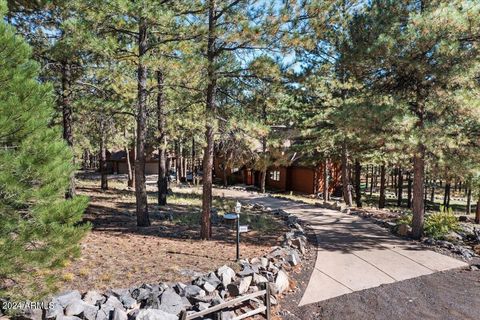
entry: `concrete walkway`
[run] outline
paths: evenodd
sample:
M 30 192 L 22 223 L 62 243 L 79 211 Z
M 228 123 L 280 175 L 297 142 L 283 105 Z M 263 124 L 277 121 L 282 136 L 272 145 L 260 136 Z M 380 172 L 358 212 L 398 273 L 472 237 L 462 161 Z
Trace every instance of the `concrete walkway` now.
M 308 285 L 299 305 L 304 305 L 325 300 L 349 293 L 437 272 L 468 266 L 464 262 L 421 247 L 413 242 L 404 240 L 393 235 L 387 230 L 358 217 L 349 215 L 332 210 L 320 208 L 291 201 L 262 196 L 254 193 L 230 190 L 217 190 L 215 194 L 238 199 L 242 201 L 258 203 L 275 209 L 280 208 L 292 214 L 309 223 L 316 233 L 318 244 L 317 260 Z

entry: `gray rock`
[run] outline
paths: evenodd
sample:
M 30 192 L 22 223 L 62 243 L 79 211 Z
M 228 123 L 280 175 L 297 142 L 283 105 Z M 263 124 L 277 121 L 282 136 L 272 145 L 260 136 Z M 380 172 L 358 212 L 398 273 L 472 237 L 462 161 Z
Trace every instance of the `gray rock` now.
M 118 309 L 114 309 L 113 314 L 112 312 L 111 320 L 128 320 L 128 316 L 126 312 L 122 310 Z
M 83 297 L 83 301 L 89 304 L 94 305 L 99 305 L 103 304 L 106 300 L 106 297 L 99 293 L 99 292 L 92 290 L 90 291 L 88 291 Z
M 178 282 L 172 287 L 175 291 L 175 292 L 181 296 L 185 296 L 185 289 L 187 285 L 184 284 L 180 282 Z
M 217 274 L 219 278 L 222 282 L 223 286 L 225 287 L 233 281 L 235 277 L 235 271 L 231 268 L 225 265 L 224 265 L 217 270 Z
M 184 309 L 188 309 L 192 307 L 192 305 L 187 297 L 183 296 L 182 297 L 183 307 Z
M 127 293 L 128 293 L 128 289 L 116 288 L 112 289 L 110 289 L 106 292 L 107 296 L 114 296 L 119 299 L 119 298 Z
M 144 304 L 143 304 L 145 308 L 152 309 L 159 309 L 161 303 L 159 298 L 160 296 L 158 291 L 155 291 L 150 293 L 146 300 L 145 298 Z
M 110 308 L 110 310 L 117 308 L 121 310 L 125 311 L 125 310 L 122 303 L 121 303 L 119 299 L 114 296 L 110 296 L 107 300 L 102 306 L 103 307 L 101 308 L 106 307 Z
M 60 316 L 55 319 L 57 320 L 80 320 L 82 319 L 76 316 Z
M 275 283 L 274 282 L 275 293 L 274 291 L 275 294 L 284 292 L 289 286 L 289 280 L 288 276 L 283 270 L 279 270 L 276 276 Z
M 266 269 L 268 266 L 269 261 L 268 258 L 264 257 L 262 257 L 261 256 L 260 261 L 262 268 Z
M 136 299 L 133 298 L 128 291 L 123 295 L 119 298 L 119 299 L 125 308 L 126 309 L 132 309 L 136 307 L 137 305 L 137 303 Z
M 165 312 L 161 310 L 155 309 L 143 309 L 138 312 L 138 313 L 135 319 L 138 320 L 178 320 L 178 318 L 176 315 Z
M 207 282 L 203 285 L 203 289 L 204 288 L 206 292 L 211 293 L 215 291 L 216 289 L 217 288 L 213 286 L 213 285 L 208 282 Z
M 304 241 L 299 238 L 296 238 L 292 240 L 292 245 L 299 250 L 302 255 L 306 253 Z
M 241 279 L 240 280 L 238 287 L 238 290 L 240 295 L 245 293 L 247 292 L 250 285 L 252 281 L 253 277 L 252 276 L 248 276 Z
M 252 281 L 254 285 L 258 285 L 262 283 L 267 283 L 268 281 L 269 280 L 265 277 L 259 274 L 255 274 L 253 275 L 253 279 Z
M 176 293 L 175 293 L 173 289 L 168 289 L 162 294 L 160 299 L 161 303 L 158 309 L 168 313 L 177 315 L 178 314 L 183 310 L 183 301 L 181 297 Z
M 27 320 L 35 320 L 42 319 L 43 313 L 42 309 L 40 308 L 28 308 L 21 311 L 21 316 L 19 316 L 20 319 Z M 61 316 L 64 314 L 62 313 L 58 315 Z M 1 314 L 1 309 L 0 308 L 0 312 Z
M 45 318 L 48 319 L 54 319 L 58 316 L 63 316 L 63 308 L 60 304 L 56 298 L 52 299 L 50 306 L 52 307 L 46 309 Z
M 208 303 L 203 302 L 199 302 L 197 305 L 198 310 L 201 311 L 205 310 L 209 308 L 210 308 L 210 304 Z
M 131 291 L 131 296 L 138 301 L 142 301 L 146 300 L 149 296 L 151 292 L 152 291 L 145 288 L 136 288 Z
M 186 297 L 188 298 L 194 296 L 203 296 L 206 294 L 204 290 L 200 287 L 196 285 L 187 285 L 184 290 L 185 294 Z
M 201 287 L 207 282 L 211 284 L 212 286 L 217 287 L 221 282 L 214 272 L 211 272 L 206 275 L 200 277 L 193 281 L 193 284 Z
M 65 292 L 55 298 L 62 307 L 64 308 L 69 304 L 74 301 L 79 300 L 81 300 L 81 295 L 79 291 L 77 290 L 73 290 L 75 291 L 71 291 Z
M 286 261 L 292 266 L 297 266 L 300 262 L 300 258 L 297 252 L 293 250 L 291 250 L 288 255 L 287 254 Z
M 64 314 L 68 316 L 76 316 L 81 314 L 82 313 L 83 313 L 85 303 L 81 300 L 74 300 L 76 301 L 72 301 L 69 305 L 67 305 L 65 309 Z

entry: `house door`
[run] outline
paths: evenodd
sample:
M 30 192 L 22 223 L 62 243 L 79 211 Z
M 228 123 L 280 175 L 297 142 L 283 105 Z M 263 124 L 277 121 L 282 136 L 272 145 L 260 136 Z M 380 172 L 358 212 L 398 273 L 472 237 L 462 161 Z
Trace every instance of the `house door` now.
M 252 170 L 246 170 L 246 184 L 249 185 L 253 185 L 254 183 L 254 177 L 252 173 Z

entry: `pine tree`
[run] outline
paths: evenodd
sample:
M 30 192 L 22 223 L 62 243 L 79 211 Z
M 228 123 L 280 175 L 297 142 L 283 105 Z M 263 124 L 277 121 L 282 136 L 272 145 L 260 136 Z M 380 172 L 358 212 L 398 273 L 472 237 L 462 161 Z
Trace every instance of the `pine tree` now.
M 14 29 L 1 21 L 0 26 L 0 80 L 2 87 L 0 94 L 0 283 L 0 296 L 13 298 L 39 296 L 52 289 L 51 282 L 41 275 L 49 274 L 53 277 L 51 270 L 79 252 L 78 243 L 88 229 L 88 225 L 78 225 L 88 201 L 82 197 L 66 200 L 64 195 L 69 186 L 70 177 L 75 169 L 72 164 L 73 154 L 61 137 L 61 132 L 58 127 L 49 127 L 54 110 L 54 100 L 51 86 L 38 82 L 39 66 L 30 59 L 31 50 L 24 40 L 15 35 Z M 3 12 L 4 4 L 0 1 L 0 6 Z

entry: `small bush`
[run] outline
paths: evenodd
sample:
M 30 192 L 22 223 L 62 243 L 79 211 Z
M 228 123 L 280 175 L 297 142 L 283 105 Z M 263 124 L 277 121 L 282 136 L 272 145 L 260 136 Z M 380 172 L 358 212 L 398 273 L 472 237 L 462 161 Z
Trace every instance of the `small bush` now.
M 458 231 L 459 229 L 458 219 L 453 213 L 452 209 L 447 209 L 442 206 L 440 209 L 440 212 L 430 214 L 425 217 L 425 221 L 424 230 L 425 235 L 435 238 L 440 238 L 445 235 L 452 231 Z M 413 214 L 407 214 L 397 219 L 396 222 L 397 226 L 405 224 L 412 226 Z
M 458 231 L 459 227 L 458 220 L 451 209 L 447 210 L 443 207 L 441 207 L 439 212 L 431 214 L 432 215 L 427 216 L 425 223 L 425 227 L 424 229 L 426 234 L 435 238 L 441 237 L 447 234 L 452 231 Z

